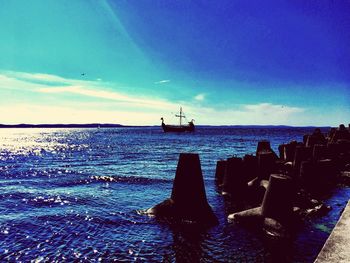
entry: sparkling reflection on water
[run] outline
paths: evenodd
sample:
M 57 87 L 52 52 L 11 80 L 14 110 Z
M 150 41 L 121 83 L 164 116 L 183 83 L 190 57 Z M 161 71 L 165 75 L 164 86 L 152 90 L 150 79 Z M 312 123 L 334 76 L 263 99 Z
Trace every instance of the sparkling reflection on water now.
M 234 155 L 241 156 L 247 153 L 254 153 L 257 141 L 268 138 L 276 151 L 279 144 L 295 139 L 301 140 L 302 135 L 313 130 L 304 128 L 254 128 L 208 127 L 199 128 L 195 134 L 165 134 L 157 127 L 143 128 L 77 129 L 0 129 L 0 234 L 0 259 L 7 261 L 72 261 L 165 262 L 235 262 L 240 261 L 257 262 L 272 261 L 276 252 L 268 248 L 259 235 L 244 227 L 226 222 L 227 208 L 223 199 L 215 190 L 214 177 L 216 160 Z M 179 152 L 198 152 L 200 156 L 208 199 L 220 222 L 218 226 L 208 229 L 202 229 L 191 226 L 171 226 L 165 222 L 141 215 L 138 211 L 152 206 L 170 195 Z M 308 221 L 301 226 L 285 258 L 298 262 L 312 262 L 337 220 L 349 196 L 349 188 L 338 188 L 328 195 L 328 202 L 334 209 L 326 216 Z

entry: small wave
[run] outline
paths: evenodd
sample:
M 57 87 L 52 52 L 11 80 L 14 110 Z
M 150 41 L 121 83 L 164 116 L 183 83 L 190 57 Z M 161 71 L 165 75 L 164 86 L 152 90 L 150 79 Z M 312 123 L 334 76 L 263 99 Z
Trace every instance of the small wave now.
M 62 187 L 72 187 L 76 186 L 83 185 L 98 183 L 104 183 L 109 186 L 110 184 L 115 183 L 135 184 L 142 185 L 146 185 L 166 183 L 172 182 L 172 179 L 152 178 L 132 176 L 114 176 L 100 175 L 102 176 L 92 175 L 93 176 L 80 175 L 79 177 L 75 176 L 67 177 L 64 181 L 60 180 L 60 181 L 57 180 L 54 182 L 55 186 Z
M 141 225 L 153 223 L 149 218 L 137 214 L 133 211 L 130 211 L 130 213 L 120 212 L 115 212 L 103 214 L 92 213 L 85 211 L 81 211 L 72 209 L 67 211 L 63 214 L 50 214 L 38 216 L 35 218 L 40 222 L 61 222 L 61 224 L 71 224 L 71 222 L 80 225 L 88 223 L 93 229 L 95 224 L 100 225 L 112 225 L 116 226 L 135 225 Z M 81 224 L 78 223 L 81 222 Z
M 34 168 L 22 169 L 19 164 L 15 164 L 17 165 L 6 166 L 0 167 L 0 179 L 4 178 L 5 179 L 16 179 L 39 178 L 60 178 L 65 176 L 69 176 L 77 174 L 80 174 L 80 171 L 75 171 L 72 169 L 68 167 L 69 168 L 50 168 L 42 169 Z
M 160 183 L 164 183 L 172 181 L 172 179 L 156 178 L 151 178 L 132 176 L 127 176 L 129 177 L 121 176 L 105 176 L 101 175 L 103 176 L 92 176 L 90 177 L 91 181 L 110 182 L 126 183 L 145 184 Z
M 48 206 L 57 205 L 62 205 L 69 204 L 72 202 L 67 199 L 64 198 L 59 196 L 38 196 L 33 198 L 27 201 L 37 206 L 43 206 L 50 205 Z
M 140 225 L 149 224 L 153 222 L 148 218 L 143 216 L 135 211 L 131 211 L 128 213 L 119 211 L 117 212 L 113 212 L 108 215 L 104 216 L 98 216 L 94 217 L 94 221 L 100 224 L 113 225 L 123 225 L 127 224 L 132 225 Z
M 59 195 L 47 195 L 35 193 L 19 192 L 11 192 L 7 193 L 4 193 L 0 195 L 1 198 L 7 200 L 7 202 L 10 202 L 18 205 L 22 204 L 35 206 L 38 207 L 46 206 L 63 205 L 68 205 L 76 202 L 76 199 L 72 197 L 65 196 Z

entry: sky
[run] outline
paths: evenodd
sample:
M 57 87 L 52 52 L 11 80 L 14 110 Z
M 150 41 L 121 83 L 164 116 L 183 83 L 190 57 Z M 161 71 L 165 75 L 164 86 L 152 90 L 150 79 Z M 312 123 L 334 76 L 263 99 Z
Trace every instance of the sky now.
M 0 123 L 12 124 L 21 123 L 115 123 L 127 125 L 158 125 L 162 116 L 167 124 L 178 122 L 174 116 L 181 105 L 189 121 L 194 118 L 197 125 L 254 125 L 337 126 L 341 123 L 350 124 L 350 0 L 247 1 L 243 0 L 200 1 L 140 0 L 58 1 L 52 0 L 42 1 L 0 0 Z

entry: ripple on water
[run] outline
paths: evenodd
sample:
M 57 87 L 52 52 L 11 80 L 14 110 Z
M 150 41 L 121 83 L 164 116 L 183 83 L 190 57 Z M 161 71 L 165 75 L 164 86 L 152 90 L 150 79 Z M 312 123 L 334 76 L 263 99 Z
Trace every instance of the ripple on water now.
M 275 151 L 279 143 L 302 139 L 302 135 L 310 131 L 306 129 L 294 129 L 281 131 L 280 129 L 199 127 L 197 133 L 180 135 L 163 133 L 157 128 L 92 129 L 37 129 L 0 131 L 0 261 L 39 261 L 48 262 L 101 261 L 136 262 L 225 262 L 229 261 L 262 262 L 268 259 L 268 250 L 258 235 L 238 225 L 226 223 L 225 203 L 215 190 L 214 179 L 216 160 L 255 152 L 257 140 L 270 139 Z M 139 210 L 149 208 L 170 196 L 179 152 L 199 152 L 208 200 L 219 218 L 220 224 L 210 229 L 202 230 L 171 225 L 163 221 L 143 215 Z M 331 192 L 329 199 L 333 210 L 324 217 L 306 222 L 296 239 L 294 246 L 293 260 L 299 262 L 311 262 L 323 244 L 344 206 L 343 200 L 349 200 L 349 190 Z

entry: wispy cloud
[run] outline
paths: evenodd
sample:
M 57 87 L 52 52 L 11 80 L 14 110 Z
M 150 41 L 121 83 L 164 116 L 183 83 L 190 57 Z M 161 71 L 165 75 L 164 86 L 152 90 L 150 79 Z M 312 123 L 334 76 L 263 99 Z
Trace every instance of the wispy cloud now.
M 163 99 L 158 98 L 138 97 L 140 96 L 131 95 L 116 91 L 120 87 L 106 83 L 101 80 L 94 81 L 70 79 L 64 78 L 58 76 L 45 74 L 34 74 L 19 72 L 6 72 L 0 75 L 0 79 L 6 80 L 6 86 L 16 89 L 16 87 L 25 88 L 25 87 L 30 89 L 34 92 L 50 94 L 72 94 L 100 99 L 110 100 L 129 104 L 130 107 L 144 107 L 156 109 L 161 109 L 176 108 L 178 105 Z
M 308 109 L 283 105 L 268 103 L 258 103 L 256 104 L 250 104 L 232 105 L 232 107 L 224 109 L 219 109 L 212 107 L 197 106 L 192 109 L 191 114 L 186 115 L 196 119 L 198 124 L 199 123 L 214 125 L 296 125 L 312 125 L 306 121 L 309 113 Z M 313 122 L 314 126 L 321 123 Z
M 19 72 L 0 72 L 0 88 L 4 87 L 16 90 L 29 90 L 35 93 L 49 94 L 58 94 L 62 95 L 67 94 L 72 94 L 93 98 L 103 104 L 101 99 L 116 102 L 115 106 L 120 108 L 122 106 L 131 109 L 138 109 L 143 111 L 171 109 L 172 108 L 176 109 L 179 105 L 160 98 L 149 97 L 138 95 L 130 95 L 125 92 L 119 92 L 116 90 L 125 88 L 117 85 L 105 82 L 101 80 L 92 81 L 63 78 L 58 76 L 45 74 L 35 74 Z
M 199 94 L 194 97 L 195 100 L 200 101 L 204 101 L 206 95 L 203 93 Z
M 42 88 L 38 89 L 39 92 L 48 93 L 71 93 L 80 95 L 102 99 L 124 102 L 131 104 L 134 106 L 142 106 L 154 108 L 162 109 L 176 106 L 172 103 L 168 102 L 164 100 L 157 100 L 153 99 L 141 98 L 125 95 L 114 91 L 92 89 L 91 87 L 77 86 L 67 86 L 69 87 Z
M 38 73 L 15 72 L 13 72 L 15 71 L 6 71 L 2 73 L 9 78 L 12 78 L 21 81 L 25 82 L 29 82 L 35 84 L 50 86 L 65 86 L 71 84 L 66 79 L 59 76 L 46 74 Z
M 163 84 L 168 83 L 171 81 L 167 79 L 168 80 L 162 80 L 154 82 L 154 84 Z
M 305 109 L 297 107 L 291 107 L 286 105 L 282 105 L 267 103 L 261 103 L 259 104 L 252 104 L 244 105 L 243 107 L 247 112 L 251 112 L 258 115 L 274 115 L 278 114 L 285 115 L 296 113 L 300 113 L 304 111 Z

